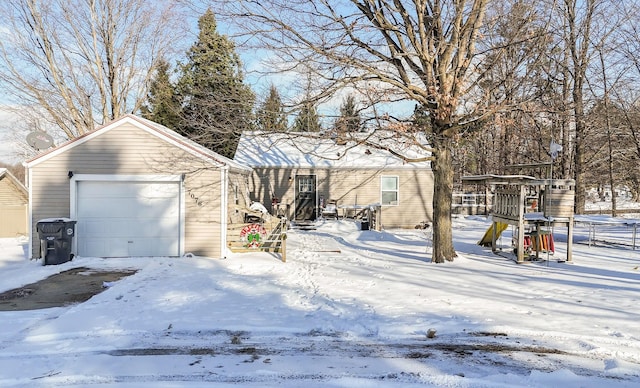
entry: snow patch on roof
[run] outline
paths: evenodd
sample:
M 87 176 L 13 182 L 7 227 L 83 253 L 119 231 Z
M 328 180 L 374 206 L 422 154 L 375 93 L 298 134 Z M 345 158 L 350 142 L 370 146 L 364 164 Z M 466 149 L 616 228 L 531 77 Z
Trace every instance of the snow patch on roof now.
M 333 138 L 321 134 L 299 133 L 279 133 L 247 132 L 242 135 L 234 158 L 236 162 L 253 167 L 314 168 L 387 168 L 428 169 L 432 164 L 426 158 L 430 157 L 430 153 L 425 148 L 427 143 L 423 141 L 418 145 L 415 141 L 391 136 L 383 137 L 379 135 L 365 134 L 355 134 L 350 136 L 349 141 L 344 142 L 338 142 Z M 404 156 L 407 160 L 395 155 L 392 151 Z

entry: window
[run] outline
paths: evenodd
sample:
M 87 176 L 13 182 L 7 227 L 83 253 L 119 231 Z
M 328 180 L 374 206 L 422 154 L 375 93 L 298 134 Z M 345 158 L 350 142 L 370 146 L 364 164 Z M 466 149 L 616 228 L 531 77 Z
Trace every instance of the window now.
M 397 176 L 381 176 L 381 205 L 398 205 L 399 195 L 399 180 Z
M 299 177 L 299 193 L 312 193 L 314 190 L 314 184 L 315 176 L 311 176 L 309 177 Z

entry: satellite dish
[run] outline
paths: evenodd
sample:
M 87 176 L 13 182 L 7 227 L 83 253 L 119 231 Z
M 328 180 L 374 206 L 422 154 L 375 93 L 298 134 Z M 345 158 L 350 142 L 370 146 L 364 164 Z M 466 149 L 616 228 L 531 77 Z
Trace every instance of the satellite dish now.
M 32 147 L 37 150 L 44 150 L 50 148 L 53 144 L 53 138 L 48 134 L 44 132 L 39 131 L 35 131 L 28 134 L 26 138 L 27 143 Z

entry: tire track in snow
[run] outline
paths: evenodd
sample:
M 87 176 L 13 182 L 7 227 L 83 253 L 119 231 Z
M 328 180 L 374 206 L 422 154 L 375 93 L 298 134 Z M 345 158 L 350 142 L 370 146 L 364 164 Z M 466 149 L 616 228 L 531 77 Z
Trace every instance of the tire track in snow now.
M 26 358 L 12 361 L 29 366 L 25 371 L 25 381 L 46 386 L 83 385 L 111 383 L 201 382 L 248 383 L 254 384 L 290 382 L 295 385 L 305 381 L 322 382 L 346 376 L 373 382 L 378 381 L 421 383 L 429 383 L 429 369 L 436 368 L 453 376 L 461 369 L 471 375 L 481 376 L 495 372 L 495 365 L 500 365 L 503 371 L 526 376 L 533 369 L 546 371 L 569 369 L 580 375 L 602 377 L 595 371 L 579 367 L 586 355 L 545 348 L 513 338 L 499 339 L 480 337 L 473 333 L 439 337 L 435 340 L 412 338 L 390 341 L 355 338 L 342 333 L 311 332 L 294 334 L 266 333 L 253 337 L 248 333 L 237 333 L 242 339 L 237 344 L 229 341 L 236 335 L 226 330 L 214 330 L 209 332 L 185 332 L 173 333 L 175 343 L 160 346 L 151 338 L 147 347 L 112 349 L 95 349 L 91 351 L 71 351 L 30 355 Z M 102 362 L 106 367 L 84 372 L 82 364 L 98 366 Z M 166 356 L 175 362 L 170 366 L 166 363 Z M 159 337 L 164 333 L 154 333 Z

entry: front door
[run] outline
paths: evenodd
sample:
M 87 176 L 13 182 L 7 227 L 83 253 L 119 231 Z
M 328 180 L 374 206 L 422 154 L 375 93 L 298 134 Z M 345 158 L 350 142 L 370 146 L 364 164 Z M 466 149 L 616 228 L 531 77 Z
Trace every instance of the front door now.
M 295 211 L 294 220 L 299 221 L 308 221 L 315 220 L 316 216 L 316 175 L 297 175 L 295 178 Z

